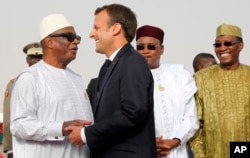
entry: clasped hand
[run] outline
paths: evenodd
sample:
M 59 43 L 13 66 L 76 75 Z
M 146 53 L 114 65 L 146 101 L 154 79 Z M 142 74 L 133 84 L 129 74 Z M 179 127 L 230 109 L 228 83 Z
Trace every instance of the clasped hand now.
M 85 143 L 85 141 L 84 143 L 81 137 L 81 129 L 86 126 L 89 125 L 93 124 L 92 123 L 91 121 L 83 120 L 74 120 L 72 121 L 67 121 L 63 123 L 63 127 L 62 130 L 63 135 L 68 137 L 69 141 L 73 144 L 78 145 L 84 145 Z
M 171 150 L 179 145 L 180 145 L 180 143 L 179 139 L 173 138 L 175 139 L 163 139 L 161 135 L 160 137 L 156 137 L 156 141 L 157 151 L 158 157 L 165 156 L 169 155 Z

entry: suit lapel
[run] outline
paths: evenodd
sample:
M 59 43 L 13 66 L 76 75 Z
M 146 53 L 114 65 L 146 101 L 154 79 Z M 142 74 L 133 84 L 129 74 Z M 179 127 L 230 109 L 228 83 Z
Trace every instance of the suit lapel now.
M 96 107 L 97 106 L 95 111 L 97 110 L 99 105 L 100 99 L 102 95 L 103 91 L 104 88 L 107 83 L 107 82 L 113 71 L 115 67 L 119 61 L 120 58 L 126 53 L 127 49 L 132 48 L 133 50 L 133 48 L 129 43 L 127 44 L 122 48 L 121 49 L 117 54 L 112 62 L 109 67 L 104 77 L 103 82 L 103 83 L 99 89 L 98 93 L 97 91 L 98 99 L 97 103 Z

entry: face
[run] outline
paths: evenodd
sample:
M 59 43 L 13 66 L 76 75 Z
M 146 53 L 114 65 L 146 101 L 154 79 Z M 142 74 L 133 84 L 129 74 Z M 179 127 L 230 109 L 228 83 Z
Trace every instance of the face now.
M 164 49 L 164 46 L 159 43 L 161 42 L 157 39 L 153 37 L 148 37 L 144 36 L 146 37 L 140 37 L 136 42 L 136 48 L 139 53 L 144 56 L 147 61 L 150 68 L 151 69 L 158 68 L 160 63 L 160 58 L 163 53 Z
M 110 20 L 109 16 L 105 10 L 103 10 L 95 16 L 93 28 L 91 32 L 90 33 L 90 38 L 94 39 L 96 43 L 96 52 L 104 54 L 108 54 L 112 51 L 113 35 L 113 26 L 109 26 L 109 22 Z
M 78 44 L 80 44 L 80 36 L 77 36 L 75 31 L 73 27 L 67 27 L 62 29 L 61 29 L 54 32 L 50 35 L 48 37 L 51 41 L 52 43 L 53 51 L 51 54 L 56 61 L 54 61 L 65 66 L 69 63 L 76 58 L 76 56 L 78 48 Z
M 220 62 L 221 67 L 223 68 L 230 69 L 234 69 L 238 67 L 239 63 L 239 54 L 243 47 L 243 43 L 238 41 L 236 37 L 235 36 L 225 35 L 223 36 L 219 36 L 216 38 L 214 46 L 215 46 L 215 51 L 216 55 Z
M 26 61 L 29 66 L 32 66 L 33 65 L 42 59 L 42 55 L 29 55 L 26 57 Z

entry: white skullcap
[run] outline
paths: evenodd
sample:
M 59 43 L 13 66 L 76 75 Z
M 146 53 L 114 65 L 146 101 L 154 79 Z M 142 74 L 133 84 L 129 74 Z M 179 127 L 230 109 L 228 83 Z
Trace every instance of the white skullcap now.
M 50 34 L 56 31 L 57 30 L 61 29 L 65 27 L 72 26 L 68 21 L 64 15 L 60 14 L 51 14 L 53 15 L 49 15 L 44 18 L 43 19 L 40 24 L 40 40 L 42 40 Z

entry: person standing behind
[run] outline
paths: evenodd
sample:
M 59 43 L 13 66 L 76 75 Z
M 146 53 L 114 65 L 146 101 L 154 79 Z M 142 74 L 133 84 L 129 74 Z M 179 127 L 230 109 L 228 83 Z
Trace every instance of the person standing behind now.
M 78 146 L 71 144 L 67 138 L 68 133 L 64 129 L 68 126 L 74 124 L 74 125 L 83 126 L 88 125 L 92 122 L 93 118 L 91 109 L 87 94 L 85 90 L 81 76 L 71 70 L 66 66 L 77 57 L 76 56 L 81 37 L 76 34 L 74 28 L 62 14 L 52 14 L 43 18 L 40 24 L 40 33 L 41 45 L 43 49 L 43 59 L 36 64 L 26 69 L 18 76 L 14 85 L 11 100 L 11 130 L 13 137 L 13 153 L 15 158 L 89 158 L 89 152 L 86 146 Z
M 226 158 L 230 157 L 230 142 L 235 141 L 239 142 L 243 141 L 245 142 L 250 141 L 250 86 L 249 82 L 250 76 L 250 66 L 240 63 L 239 59 L 240 53 L 244 46 L 241 30 L 238 26 L 227 24 L 222 24 L 217 27 L 214 48 L 216 55 L 219 60 L 219 64 L 205 69 L 196 73 L 195 78 L 198 90 L 196 94 L 196 102 L 198 110 L 198 116 L 200 123 L 200 128 L 191 142 L 191 147 L 196 158 Z
M 196 110 L 194 96 L 196 89 L 195 82 L 192 76 L 184 67 L 184 65 L 170 64 L 160 64 L 160 59 L 164 51 L 164 47 L 163 43 L 164 37 L 164 31 L 156 26 L 145 25 L 138 28 L 136 34 L 136 48 L 139 53 L 144 56 L 147 61 L 153 75 L 154 81 L 154 109 L 156 138 L 157 146 L 158 156 L 162 157 L 171 158 L 188 158 L 187 149 L 187 142 L 194 134 L 197 131 L 198 127 L 197 111 Z
M 110 4 L 96 9 L 95 14 L 95 18 L 93 28 L 89 36 L 94 39 L 96 43 L 96 52 L 103 54 L 110 60 L 110 66 L 106 67 L 107 71 L 103 78 L 101 75 L 103 71 L 100 72 L 98 78 L 98 99 L 96 108 L 94 114 L 95 120 L 95 124 L 84 128 L 72 126 L 67 128 L 70 132 L 69 137 L 72 143 L 81 144 L 86 143 L 90 149 L 93 158 L 152 158 L 157 158 L 154 125 L 153 102 L 153 78 L 145 59 L 132 47 L 131 43 L 134 38 L 137 25 L 136 15 L 128 7 L 118 4 Z
M 7 154 L 7 158 L 13 158 L 12 145 L 12 136 L 10 130 L 10 101 L 12 90 L 13 85 L 16 79 L 14 78 L 15 79 L 11 79 L 9 83 L 7 85 L 5 93 L 3 111 L 3 151 Z M 26 61 L 29 67 L 41 60 L 43 55 L 42 49 L 40 43 L 36 42 L 31 42 L 33 43 L 30 43 L 23 48 L 23 51 L 26 55 Z
M 194 57 L 193 62 L 193 68 L 195 73 L 200 70 L 207 67 L 217 64 L 217 62 L 215 58 L 212 54 L 203 52 L 198 54 Z
M 93 113 L 95 110 L 95 109 L 97 102 L 97 86 L 98 78 L 96 77 L 97 78 L 92 78 L 89 83 L 87 87 L 86 91 L 89 97 Z

